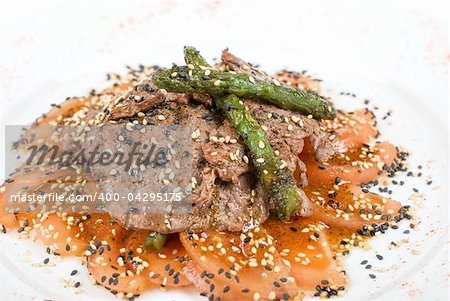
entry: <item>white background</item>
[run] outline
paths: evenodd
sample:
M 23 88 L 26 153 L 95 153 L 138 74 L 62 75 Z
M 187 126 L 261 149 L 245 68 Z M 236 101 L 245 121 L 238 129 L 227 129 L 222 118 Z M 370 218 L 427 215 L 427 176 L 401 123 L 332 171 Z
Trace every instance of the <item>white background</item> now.
M 178 2 L 141 1 L 41 1 L 37 2 L 13 1 L 1 1 L 0 6 L 0 113 L 2 124 L 31 122 L 38 114 L 46 111 L 50 103 L 58 103 L 67 96 L 82 95 L 102 81 L 108 71 L 123 72 L 125 65 L 150 64 L 156 63 L 168 65 L 173 61 L 182 62 L 182 45 L 195 45 L 209 57 L 218 56 L 221 49 L 228 46 L 233 51 L 270 69 L 287 67 L 306 68 L 332 85 L 342 79 L 348 91 L 359 90 L 358 80 L 367 79 L 374 84 L 360 89 L 366 98 L 384 94 L 376 88 L 394 83 L 406 89 L 408 94 L 401 94 L 403 104 L 409 105 L 405 98 L 420 99 L 421 107 L 411 100 L 411 105 L 419 117 L 410 120 L 398 110 L 401 119 L 421 125 L 420 110 L 426 107 L 428 113 L 424 115 L 440 125 L 443 134 L 448 135 L 448 65 L 450 57 L 448 49 L 448 8 L 445 2 L 374 1 L 290 2 L 186 1 Z M 375 288 L 388 287 L 377 300 L 447 300 L 447 241 L 434 257 L 415 266 L 403 279 L 383 278 L 389 285 L 377 282 Z M 42 300 L 50 297 L 41 291 L 29 288 L 5 268 L 0 275 L 0 301 L 14 297 L 20 300 Z M 427 137 L 414 137 L 414 130 L 392 134 L 406 145 L 427 144 Z M 428 146 L 448 154 L 448 139 L 440 133 L 436 144 Z M 439 210 L 447 209 L 447 177 L 439 179 L 445 188 L 438 195 L 443 203 Z M 395 93 L 389 94 L 392 98 L 379 100 L 386 108 L 396 105 Z M 156 299 L 164 301 L 181 297 L 160 294 Z M 440 157 L 440 168 L 447 172 L 448 161 Z M 371 283 L 367 285 L 368 295 L 361 295 L 360 300 L 376 297 L 370 295 Z M 7 242 L 0 240 L 0 248 L 7 248 Z M 439 226 L 440 234 L 446 233 L 446 227 Z M 386 127 L 386 132 L 395 131 L 395 127 Z M 435 206 L 432 199 L 424 206 Z M 61 286 L 49 283 L 48 288 Z M 424 232 L 435 230 L 427 227 Z

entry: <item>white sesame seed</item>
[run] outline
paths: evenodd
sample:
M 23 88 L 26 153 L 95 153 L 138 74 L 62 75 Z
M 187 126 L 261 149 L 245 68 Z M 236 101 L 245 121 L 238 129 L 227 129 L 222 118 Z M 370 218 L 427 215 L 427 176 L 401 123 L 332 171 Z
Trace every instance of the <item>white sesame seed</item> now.
M 255 292 L 253 296 L 253 300 L 256 301 L 258 301 L 260 298 L 260 294 L 257 292 Z

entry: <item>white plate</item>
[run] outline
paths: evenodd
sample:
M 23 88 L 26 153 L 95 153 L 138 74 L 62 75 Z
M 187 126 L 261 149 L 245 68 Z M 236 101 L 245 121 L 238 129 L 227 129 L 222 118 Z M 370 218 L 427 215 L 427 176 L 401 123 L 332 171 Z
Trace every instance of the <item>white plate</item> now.
M 85 94 L 89 88 L 100 86 L 107 71 L 120 72 L 126 64 L 135 66 L 139 63 L 168 65 L 173 61 L 182 62 L 182 45 L 187 44 L 196 45 L 207 57 L 218 56 L 221 49 L 226 46 L 242 57 L 261 64 L 265 69 L 272 71 L 286 67 L 295 70 L 307 69 L 324 80 L 323 86 L 324 94 L 336 98 L 338 107 L 353 109 L 362 105 L 362 100 L 368 98 L 379 107 L 377 115 L 381 117 L 390 109 L 393 113 L 389 119 L 380 122 L 382 137 L 406 148 L 412 153 L 409 162 L 413 171 L 422 163 L 424 177 L 409 179 L 403 188 L 395 187 L 393 197 L 403 203 L 417 206 L 421 224 L 408 235 L 402 234 L 409 222 L 402 223 L 401 228 L 372 241 L 373 250 L 366 252 L 354 250 L 345 262 L 351 285 L 345 300 L 387 300 L 405 298 L 421 300 L 446 300 L 446 271 L 448 160 L 447 88 L 445 30 L 442 20 L 443 5 L 418 4 L 411 6 L 392 4 L 324 2 L 316 3 L 199 2 L 165 3 L 74 2 L 59 4 L 48 2 L 20 4 L 0 4 L 0 44 L 7 46 L 0 48 L 0 100 L 3 124 L 21 124 L 29 122 L 48 109 L 50 103 L 59 102 L 67 96 Z M 17 240 L 11 235 L 0 235 L 1 300 L 112 300 L 111 295 L 105 290 L 90 284 L 85 267 L 79 265 L 80 259 L 65 259 L 52 268 L 34 268 L 30 265 L 47 257 L 43 247 L 37 243 Z M 203 300 L 192 290 L 173 290 L 169 292 L 152 291 L 143 295 L 139 300 Z M 81 281 L 83 292 L 76 295 L 74 288 L 62 288 L 60 278 Z M 370 279 L 367 271 L 358 263 L 367 258 L 376 270 L 377 280 Z M 396 250 L 388 251 L 389 243 L 406 237 L 410 241 Z M 424 200 L 410 200 L 413 186 L 418 188 Z M 341 91 L 356 93 L 356 98 L 339 95 Z M 432 174 L 433 184 L 426 186 L 424 178 Z M 386 260 L 378 261 L 374 254 L 382 254 Z M 76 276 L 68 277 L 73 268 L 79 271 Z

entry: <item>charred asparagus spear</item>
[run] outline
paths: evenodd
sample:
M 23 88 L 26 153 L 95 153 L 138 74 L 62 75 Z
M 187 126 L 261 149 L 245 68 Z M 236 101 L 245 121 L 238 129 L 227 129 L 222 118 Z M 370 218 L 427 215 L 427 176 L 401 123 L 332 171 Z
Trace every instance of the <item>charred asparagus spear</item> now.
M 167 235 L 156 232 L 151 231 L 146 238 L 144 242 L 144 248 L 147 250 L 152 250 L 158 252 L 163 248 L 167 239 Z
M 310 91 L 302 91 L 283 86 L 276 81 L 272 82 L 256 79 L 248 75 L 221 71 L 203 66 L 197 67 L 191 63 L 186 66 L 175 66 L 167 70 L 162 69 L 155 72 L 153 76 L 153 81 L 157 86 L 170 92 L 193 93 L 199 93 L 208 94 L 212 96 L 220 96 L 233 94 L 239 97 L 255 98 L 265 100 L 281 108 L 298 111 L 306 115 L 311 115 L 317 119 L 333 119 L 336 114 L 334 106 L 328 100 L 314 92 Z
M 184 46 L 184 58 L 187 65 L 192 65 L 195 67 L 201 67 L 199 66 L 206 67 L 211 68 L 211 67 L 205 59 L 201 56 L 199 51 L 195 48 L 191 46 Z
M 281 220 L 286 221 L 301 208 L 301 200 L 295 180 L 291 172 L 276 154 L 269 142 L 264 131 L 254 118 L 251 112 L 247 110 L 237 96 L 232 95 L 220 96 L 215 98 L 215 103 L 225 114 L 243 140 L 250 151 L 252 159 L 258 173 L 258 177 L 262 185 L 262 187 L 269 197 L 269 201 L 274 207 L 272 211 Z
M 228 119 L 233 125 L 237 132 L 243 139 L 245 144 L 252 155 L 252 160 L 257 169 L 259 178 L 264 190 L 269 196 L 269 200 L 274 206 L 272 212 L 282 220 L 289 220 L 292 214 L 296 213 L 301 208 L 301 203 L 295 181 L 292 174 L 275 153 L 270 144 L 263 130 L 254 118 L 252 113 L 246 109 L 240 100 L 234 95 L 220 96 L 214 98 L 216 104 L 225 114 Z M 184 47 L 184 53 L 185 61 L 188 65 L 208 67 L 211 67 L 195 48 L 191 47 Z

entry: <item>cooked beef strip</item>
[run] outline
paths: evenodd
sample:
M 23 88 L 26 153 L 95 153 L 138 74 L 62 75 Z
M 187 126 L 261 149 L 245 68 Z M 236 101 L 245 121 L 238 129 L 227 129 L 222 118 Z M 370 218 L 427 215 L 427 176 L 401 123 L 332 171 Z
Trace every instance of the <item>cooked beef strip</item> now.
M 147 228 L 164 233 L 181 231 L 187 229 L 204 229 L 212 227 L 222 230 L 235 231 L 241 229 L 250 218 L 255 223 L 263 223 L 268 215 L 269 205 L 261 192 L 252 198 L 251 191 L 257 190 L 256 175 L 250 172 L 252 168 L 244 159 L 246 151 L 241 141 L 230 123 L 226 120 L 222 114 L 209 107 L 196 103 L 163 102 L 146 112 L 145 119 L 151 120 L 151 124 L 187 124 L 199 134 L 193 141 L 192 174 L 196 182 L 192 197 L 193 201 L 192 213 L 188 214 L 130 214 L 116 217 L 124 226 L 134 228 Z M 321 132 L 318 122 L 296 113 L 277 108 L 272 105 L 252 100 L 245 100 L 246 105 L 252 110 L 259 123 L 265 127 L 269 140 L 275 149 L 280 152 L 280 156 L 288 165 L 292 171 L 299 171 L 301 175 L 301 185 L 306 185 L 305 165 L 297 158 L 303 147 L 304 139 L 314 137 L 315 144 L 317 149 L 331 147 L 326 135 Z M 119 119 L 114 122 L 128 122 L 137 118 L 132 117 L 127 119 Z M 302 193 L 305 203 L 308 204 L 307 197 Z M 164 116 L 164 120 L 156 118 L 160 115 Z M 243 185 L 244 181 L 252 184 Z
M 245 61 L 231 53 L 226 49 L 222 51 L 221 59 L 222 63 L 219 65 L 219 69 L 227 71 L 233 71 L 237 73 L 245 73 L 251 75 L 257 79 L 266 80 L 271 80 L 271 78 L 263 71 L 259 69 L 250 63 Z
M 240 176 L 237 183 L 225 182 L 216 179 L 216 175 L 211 174 L 211 169 L 210 172 L 206 172 L 202 180 L 209 183 L 213 182 L 209 190 L 211 196 L 209 205 L 203 204 L 198 204 L 195 200 L 190 213 L 174 212 L 170 214 L 142 213 L 137 213 L 114 216 L 125 228 L 138 228 L 149 229 L 164 233 L 171 233 L 178 232 L 189 229 L 192 230 L 202 230 L 214 228 L 220 231 L 240 231 L 247 226 L 264 222 L 268 217 L 269 213 L 267 202 L 260 196 L 252 192 L 255 186 L 254 179 L 250 174 Z
M 207 95 L 195 94 L 191 95 L 180 93 L 170 93 L 162 89 L 157 88 L 150 80 L 144 79 L 138 84 L 129 89 L 126 93 L 115 99 L 106 109 L 108 113 L 106 116 L 106 121 L 111 120 L 117 120 L 123 118 L 132 117 L 141 112 L 147 111 L 157 105 L 166 102 L 173 102 L 181 104 L 187 104 L 191 99 L 209 106 L 212 104 L 211 98 Z

